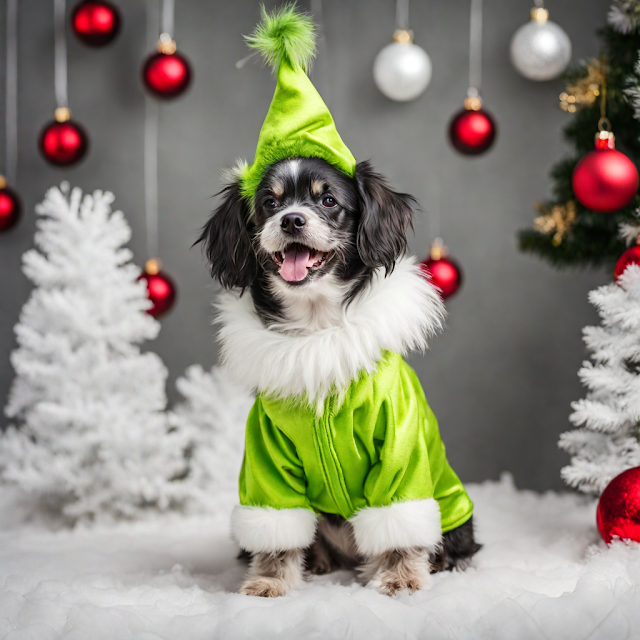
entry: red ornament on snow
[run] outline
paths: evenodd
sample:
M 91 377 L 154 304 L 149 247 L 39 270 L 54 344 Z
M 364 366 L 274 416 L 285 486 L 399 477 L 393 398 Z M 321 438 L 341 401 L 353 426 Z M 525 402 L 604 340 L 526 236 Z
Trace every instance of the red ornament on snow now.
M 161 271 L 161 264 L 159 260 L 155 259 L 150 259 L 145 264 L 145 269 L 139 280 L 146 280 L 148 296 L 154 305 L 146 312 L 155 317 L 158 317 L 168 312 L 173 306 L 175 302 L 177 294 L 175 285 L 169 276 Z
M 605 542 L 609 544 L 613 538 L 629 539 L 640 543 L 640 466 L 627 470 L 614 478 L 605 489 L 600 497 L 598 504 L 596 518 L 598 528 Z
M 71 114 L 69 108 L 57 108 L 55 112 L 55 120 L 47 125 L 42 131 L 39 142 L 40 150 L 47 161 L 58 166 L 67 166 L 79 162 L 86 154 L 88 147 L 88 138 L 83 128 L 70 120 Z
M 638 192 L 639 178 L 637 169 L 631 160 L 624 154 L 615 150 L 613 133 L 609 131 L 600 131 L 596 136 L 596 150 L 589 153 L 577 164 L 573 172 L 572 183 L 574 193 L 579 202 L 589 209 L 598 212 L 606 213 L 620 210 L 630 204 Z
M 433 244 L 430 251 L 430 256 L 421 263 L 424 274 L 430 277 L 431 284 L 440 289 L 442 299 L 445 300 L 456 293 L 460 288 L 462 284 L 462 271 L 458 263 L 449 257 L 447 248 L 443 245 L 441 240 L 437 239 Z
M 488 112 L 482 109 L 482 103 L 479 97 L 475 96 L 466 99 L 464 103 L 464 109 L 456 114 L 451 121 L 449 127 L 449 138 L 452 145 L 456 150 L 465 155 L 478 155 L 487 151 L 494 143 L 497 133 L 497 127 L 493 118 Z
M 191 79 L 191 69 L 187 60 L 176 52 L 176 44 L 168 34 L 162 34 L 158 44 L 158 53 L 152 54 L 146 61 L 143 67 L 142 74 L 144 85 L 156 97 L 164 99 L 170 99 L 181 95 L 189 86 Z
M 20 219 L 22 207 L 18 195 L 11 189 L 7 187 L 5 178 L 0 175 L 0 233 L 7 231 L 14 227 Z
M 121 26 L 121 20 L 119 12 L 115 6 L 105 0 L 85 0 L 77 5 L 71 14 L 71 27 L 76 36 L 86 45 L 94 47 L 102 47 L 112 42 L 118 34 Z
M 635 264 L 640 265 L 640 245 L 637 244 L 624 252 L 618 260 L 615 266 L 614 274 L 616 282 L 630 264 Z

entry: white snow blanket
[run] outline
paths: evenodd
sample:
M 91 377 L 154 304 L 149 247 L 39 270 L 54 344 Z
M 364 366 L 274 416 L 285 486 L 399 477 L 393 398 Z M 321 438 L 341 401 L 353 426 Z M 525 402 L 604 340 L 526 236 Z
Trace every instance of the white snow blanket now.
M 353 573 L 345 571 L 311 579 L 305 588 L 278 599 L 259 599 L 236 594 L 246 566 L 236 559 L 237 548 L 229 537 L 228 513 L 206 518 L 165 518 L 152 522 L 55 531 L 40 524 L 25 524 L 3 489 L 0 534 L 0 637 L 9 640 L 158 640 L 196 640 L 261 638 L 349 638 L 370 640 L 399 638 L 521 640 L 545 637 L 550 640 L 598 638 L 609 640 L 640 637 L 640 545 L 618 542 L 607 548 L 600 541 L 594 523 L 595 503 L 581 496 L 519 492 L 507 476 L 502 481 L 467 487 L 476 505 L 477 534 L 484 547 L 468 571 L 433 575 L 431 588 L 414 594 L 385 597 L 360 585 Z

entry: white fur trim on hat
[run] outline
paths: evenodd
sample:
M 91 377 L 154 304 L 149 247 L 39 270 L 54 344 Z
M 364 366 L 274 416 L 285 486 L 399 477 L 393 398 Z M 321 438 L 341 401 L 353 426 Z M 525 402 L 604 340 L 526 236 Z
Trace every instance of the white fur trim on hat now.
M 387 551 L 418 547 L 431 551 L 437 548 L 442 538 L 440 509 L 437 501 L 431 498 L 424 500 L 418 500 L 403 502 L 397 502 L 387 506 L 377 507 L 366 507 L 356 512 L 349 520 L 353 527 L 356 543 L 359 550 L 365 556 L 375 556 Z
M 311 544 L 315 536 L 317 517 L 315 513 L 309 509 L 301 508 L 290 508 L 278 509 L 270 507 L 250 506 L 235 506 L 231 518 L 231 527 L 233 536 L 242 549 L 253 553 L 281 551 L 306 548 Z

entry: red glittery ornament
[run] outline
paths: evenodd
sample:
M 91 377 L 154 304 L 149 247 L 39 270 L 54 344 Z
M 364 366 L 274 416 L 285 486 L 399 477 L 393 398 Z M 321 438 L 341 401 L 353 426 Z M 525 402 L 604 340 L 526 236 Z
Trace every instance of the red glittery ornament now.
M 6 182 L 3 177 L 0 177 L 0 233 L 11 229 L 16 225 L 20 218 L 22 209 L 20 200 L 18 196 L 13 190 L 6 186 Z
M 613 538 L 629 539 L 640 543 L 640 466 L 625 471 L 611 480 L 601 495 L 598 503 L 596 519 L 598 528 L 605 542 L 609 544 Z
M 456 150 L 465 155 L 478 155 L 487 151 L 493 144 L 497 134 L 497 127 L 493 118 L 488 112 L 482 109 L 482 103 L 478 97 L 465 99 L 465 108 L 452 117 L 449 127 L 449 138 L 452 145 Z
M 177 292 L 175 285 L 170 277 L 165 273 L 161 271 L 161 264 L 159 260 L 155 259 L 151 259 L 146 262 L 144 272 L 139 279 L 146 281 L 148 297 L 154 305 L 146 312 L 155 317 L 158 317 L 168 312 L 173 306 L 176 300 Z
M 191 69 L 187 60 L 177 52 L 175 43 L 167 34 L 163 34 L 158 44 L 158 52 L 148 57 L 142 69 L 142 76 L 144 84 L 151 93 L 159 98 L 168 99 L 181 95 L 187 88 L 191 80 Z
M 443 300 L 445 300 L 456 293 L 461 287 L 463 278 L 461 269 L 457 262 L 448 256 L 448 251 L 442 244 L 441 240 L 437 239 L 434 243 L 431 249 L 429 258 L 422 261 L 421 266 L 426 276 L 430 276 L 430 283 L 439 289 Z
M 56 119 L 45 127 L 40 135 L 39 146 L 44 158 L 56 166 L 67 166 L 79 162 L 86 154 L 88 147 L 88 138 L 83 128 L 70 120 L 70 111 L 65 108 L 58 108 L 56 112 Z
M 633 162 L 624 154 L 614 149 L 614 135 L 608 131 L 603 131 L 596 135 L 596 150 L 588 153 L 575 167 L 572 178 L 572 184 L 574 193 L 579 202 L 592 211 L 605 213 L 617 211 L 631 203 L 638 191 L 639 179 L 638 172 Z
M 616 282 L 623 273 L 630 264 L 636 264 L 640 265 L 640 245 L 634 245 L 634 246 L 626 250 L 619 258 L 615 266 L 614 273 Z
M 102 47 L 112 42 L 118 34 L 121 26 L 121 20 L 119 12 L 115 6 L 105 0 L 85 0 L 77 5 L 71 14 L 71 29 L 84 44 L 94 47 Z

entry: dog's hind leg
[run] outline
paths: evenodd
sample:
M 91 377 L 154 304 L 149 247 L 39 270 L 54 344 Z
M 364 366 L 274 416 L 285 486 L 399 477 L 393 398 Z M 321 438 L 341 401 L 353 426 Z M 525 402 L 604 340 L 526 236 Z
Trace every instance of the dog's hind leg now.
M 462 570 L 466 569 L 470 564 L 474 555 L 482 548 L 482 545 L 476 542 L 474 533 L 473 516 L 467 522 L 456 528 L 443 534 L 443 539 L 441 547 L 432 555 L 431 560 L 432 572 L 457 569 Z
M 325 574 L 338 569 L 353 569 L 363 562 L 363 557 L 358 553 L 355 543 L 352 525 L 339 515 L 324 513 L 318 523 L 315 541 L 305 552 L 305 565 L 308 572 L 314 574 Z
M 305 550 L 305 568 L 308 573 L 319 575 L 326 574 L 338 568 L 337 564 L 332 556 L 331 552 L 327 545 L 326 541 L 321 537 L 317 536 L 313 543 L 309 548 Z

